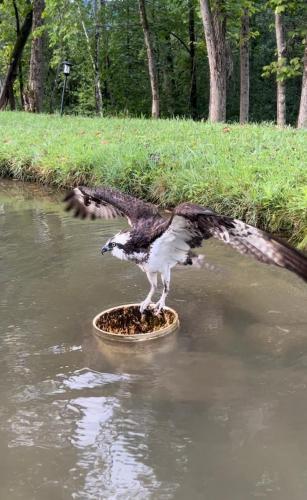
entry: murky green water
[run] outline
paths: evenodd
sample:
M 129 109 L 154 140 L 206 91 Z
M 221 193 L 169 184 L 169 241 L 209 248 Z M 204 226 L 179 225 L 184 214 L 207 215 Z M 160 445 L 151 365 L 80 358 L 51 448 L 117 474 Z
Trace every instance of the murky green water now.
M 0 498 L 4 500 L 111 499 L 247 500 L 257 498 L 284 500 L 305 500 L 307 496 L 307 287 L 299 279 L 283 270 L 273 269 L 242 258 L 224 246 L 209 241 L 205 250 L 208 260 L 219 268 L 217 273 L 204 270 L 179 269 L 174 272 L 168 304 L 177 309 L 181 319 L 181 331 L 155 343 L 133 348 L 105 344 L 94 337 L 91 327 L 92 316 L 106 307 L 142 300 L 149 289 L 146 278 L 137 267 L 100 254 L 99 250 L 105 239 L 123 226 L 118 222 L 80 222 L 62 211 L 61 198 L 39 188 L 1 181 L 0 208 L 0 396 Z

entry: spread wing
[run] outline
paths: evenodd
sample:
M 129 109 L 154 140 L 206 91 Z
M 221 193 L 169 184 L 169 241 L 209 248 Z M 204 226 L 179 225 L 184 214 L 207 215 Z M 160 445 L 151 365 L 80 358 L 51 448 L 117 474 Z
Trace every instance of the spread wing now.
M 213 237 L 229 245 L 240 253 L 248 255 L 263 263 L 271 264 L 288 269 L 307 281 L 307 257 L 302 253 L 275 237 L 241 221 L 230 217 L 215 214 L 213 211 L 207 208 L 187 203 L 179 205 L 174 209 L 173 214 L 169 221 L 169 226 L 168 231 L 178 234 L 177 239 L 183 240 L 192 248 L 201 244 L 201 240 Z M 178 232 L 177 227 L 184 227 L 185 231 Z
M 67 211 L 74 210 L 74 217 L 79 217 L 83 219 L 87 217 L 94 219 L 98 218 L 111 219 L 119 217 L 126 217 L 130 225 L 134 225 L 140 218 L 146 218 L 158 215 L 158 208 L 150 203 L 146 203 L 141 200 L 115 189 L 102 187 L 96 188 L 89 188 L 82 186 L 78 186 L 70 191 L 64 199 Z

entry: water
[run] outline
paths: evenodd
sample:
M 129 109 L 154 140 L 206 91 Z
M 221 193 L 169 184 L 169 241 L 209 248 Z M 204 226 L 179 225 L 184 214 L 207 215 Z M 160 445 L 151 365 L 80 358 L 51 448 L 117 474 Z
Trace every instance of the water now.
M 123 226 L 123 222 L 81 222 L 62 212 L 61 196 L 38 187 L 0 180 L 0 264 L 1 268 L 0 301 L 1 328 L 0 337 L 0 498 L 5 500 L 110 499 L 246 500 L 256 498 L 283 500 L 305 500 L 307 493 L 307 287 L 295 276 L 285 271 L 271 268 L 241 257 L 225 246 L 209 241 L 204 251 L 209 262 L 217 267 L 217 271 L 180 269 L 173 272 L 168 304 L 178 311 L 182 325 L 178 332 L 153 343 L 135 347 L 107 345 L 92 334 L 91 319 L 100 311 L 110 306 L 142 300 L 149 290 L 146 278 L 137 267 L 100 254 L 99 250 L 104 241 Z

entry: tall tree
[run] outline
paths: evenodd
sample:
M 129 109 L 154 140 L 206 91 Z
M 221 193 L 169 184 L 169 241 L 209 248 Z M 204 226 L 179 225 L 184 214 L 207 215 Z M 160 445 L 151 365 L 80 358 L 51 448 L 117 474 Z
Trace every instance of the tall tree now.
M 25 94 L 25 109 L 34 112 L 41 112 L 43 103 L 43 90 L 44 80 L 43 69 L 44 65 L 43 54 L 43 34 L 41 30 L 43 23 L 43 19 L 42 15 L 45 7 L 45 0 L 33 0 L 32 43 L 31 48 L 30 69 L 28 87 Z
M 24 91 L 23 78 L 22 63 L 21 59 L 20 59 L 18 67 L 19 87 L 20 93 L 20 97 L 21 107 L 24 108 Z M 17 37 L 19 36 L 20 32 L 20 22 L 19 13 L 17 5 L 16 0 L 13 0 L 13 4 L 15 17 L 16 27 L 16 31 Z
M 139 0 L 139 8 L 141 23 L 143 29 L 145 45 L 146 46 L 148 62 L 148 68 L 150 80 L 152 97 L 152 118 L 159 118 L 159 112 L 160 104 L 159 99 L 158 76 L 155 60 L 153 46 L 147 17 L 145 4 L 145 0 Z
M 102 115 L 103 109 L 103 105 L 101 85 L 100 74 L 100 66 L 99 62 L 100 48 L 100 38 L 101 30 L 100 17 L 100 13 L 101 7 L 105 7 L 105 0 L 94 0 L 94 12 L 95 32 L 94 55 L 94 63 L 95 85 L 95 95 L 96 109 L 96 113 Z
M 93 52 L 90 38 L 83 16 L 80 6 L 78 4 L 78 10 L 82 27 L 86 41 L 89 56 L 92 66 L 94 74 L 94 78 L 95 100 L 96 113 L 102 114 L 103 110 L 103 103 L 101 85 L 99 65 L 99 57 L 100 35 L 100 30 L 99 19 L 98 15 L 100 11 L 100 5 L 98 8 L 97 0 L 94 0 L 94 30 L 95 34 L 94 45 L 94 52 Z
M 307 128 L 307 36 L 305 39 L 304 62 L 301 93 L 298 119 L 298 123 L 297 124 L 298 128 Z
M 249 64 L 249 41 L 250 21 L 249 12 L 248 8 L 244 7 L 243 9 L 243 13 L 241 17 L 240 42 L 240 123 L 245 123 L 249 121 L 249 89 L 250 85 Z
M 210 73 L 210 92 L 209 115 L 209 120 L 213 122 L 221 122 L 226 121 L 226 95 L 227 73 L 227 59 L 226 36 L 226 23 L 225 0 L 213 0 L 210 5 L 210 0 L 200 0 L 200 5 L 206 41 Z
M 8 103 L 12 98 L 13 86 L 17 76 L 18 71 L 18 67 L 21 59 L 24 47 L 29 36 L 31 31 L 32 25 L 33 9 L 30 0 L 27 0 L 28 11 L 16 39 L 11 55 L 8 69 L 5 77 L 0 96 L 0 110 L 4 110 Z
M 195 44 L 196 40 L 195 31 L 195 13 L 194 0 L 188 0 L 189 22 L 189 43 L 190 65 L 190 95 L 189 99 L 191 116 L 195 119 L 197 116 L 197 90 L 196 67 L 196 63 Z
M 283 23 L 283 16 L 278 7 L 276 7 L 275 12 L 275 26 L 276 38 L 278 61 L 278 65 L 279 71 L 281 71 L 286 62 L 286 41 L 284 28 Z M 285 80 L 277 74 L 277 125 L 283 127 L 286 123 L 286 89 Z
M 175 85 L 174 62 L 171 39 L 171 33 L 167 32 L 165 36 L 164 47 L 165 45 L 165 63 L 162 68 L 163 81 L 162 86 L 164 95 L 165 107 L 169 116 L 173 116 L 175 108 Z

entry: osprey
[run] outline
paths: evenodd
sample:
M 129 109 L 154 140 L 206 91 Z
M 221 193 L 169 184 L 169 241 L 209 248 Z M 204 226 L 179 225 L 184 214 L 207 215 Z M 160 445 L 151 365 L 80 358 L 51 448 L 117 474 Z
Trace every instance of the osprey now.
M 78 186 L 69 192 L 65 198 L 67 212 L 72 209 L 76 217 L 95 219 L 99 218 L 110 219 L 118 217 L 126 217 L 131 229 L 122 231 L 107 241 L 101 250 L 102 255 L 109 251 L 118 259 L 134 262 L 145 272 L 150 283 L 150 291 L 139 307 L 142 313 L 150 304 L 157 287 L 157 278 L 159 273 L 163 284 L 163 292 L 159 300 L 154 307 L 157 314 L 165 307 L 165 301 L 169 291 L 171 269 L 178 264 L 192 264 L 198 257 L 190 249 L 201 246 L 203 240 L 213 237 L 229 245 L 242 254 L 250 255 L 261 262 L 285 268 L 295 273 L 307 282 L 307 258 L 300 252 L 273 236 L 241 221 L 227 216 L 217 214 L 209 208 L 190 203 L 182 203 L 175 207 L 168 218 L 162 216 L 155 205 L 143 201 L 115 189 L 103 187 L 93 188 Z

